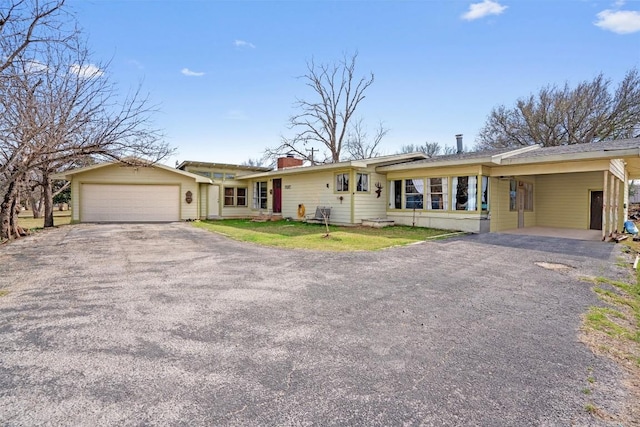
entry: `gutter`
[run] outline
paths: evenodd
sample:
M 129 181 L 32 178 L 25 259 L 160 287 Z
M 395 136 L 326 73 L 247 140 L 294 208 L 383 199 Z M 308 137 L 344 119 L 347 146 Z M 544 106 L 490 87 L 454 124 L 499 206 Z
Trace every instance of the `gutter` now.
M 473 165 L 477 164 L 480 165 L 488 163 L 492 163 L 492 157 L 483 157 L 481 158 L 477 158 L 461 160 L 456 160 L 438 161 L 422 163 L 402 164 L 378 167 L 376 168 L 376 172 L 384 172 L 402 170 L 406 170 L 452 166 Z
M 593 160 L 607 160 L 628 157 L 640 157 L 640 148 L 635 148 L 631 149 L 625 149 L 611 150 L 597 151 L 578 153 L 550 155 L 550 156 L 545 155 L 532 157 L 512 158 L 503 159 L 500 164 L 505 165 L 535 164 L 540 163 L 546 163 L 568 161 Z

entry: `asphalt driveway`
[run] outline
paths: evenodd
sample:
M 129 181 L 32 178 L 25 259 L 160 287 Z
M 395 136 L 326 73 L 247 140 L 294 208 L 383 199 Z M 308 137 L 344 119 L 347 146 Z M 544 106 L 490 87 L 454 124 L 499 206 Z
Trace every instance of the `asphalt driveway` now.
M 595 355 L 579 341 L 580 314 L 598 301 L 581 275 L 616 276 L 617 249 L 611 244 L 518 236 L 484 235 L 427 243 L 370 253 L 326 253 L 272 249 L 232 241 L 182 223 L 171 224 L 83 225 L 64 227 L 0 247 L 0 289 L 9 292 L 0 298 L 0 425 L 500 425 L 607 425 L 584 411 L 588 402 L 614 412 L 625 396 L 617 366 Z M 539 267 L 535 262 L 560 263 L 569 267 L 557 270 Z M 582 393 L 591 386 L 593 394 Z

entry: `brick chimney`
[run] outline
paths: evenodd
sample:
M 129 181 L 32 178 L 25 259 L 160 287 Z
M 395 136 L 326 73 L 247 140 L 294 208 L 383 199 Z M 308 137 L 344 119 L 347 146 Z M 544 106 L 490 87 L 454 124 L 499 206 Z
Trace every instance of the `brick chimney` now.
M 303 166 L 303 160 L 294 157 L 293 154 L 287 154 L 287 156 L 285 157 L 281 157 L 277 159 L 277 169 L 279 170 L 287 168 Z

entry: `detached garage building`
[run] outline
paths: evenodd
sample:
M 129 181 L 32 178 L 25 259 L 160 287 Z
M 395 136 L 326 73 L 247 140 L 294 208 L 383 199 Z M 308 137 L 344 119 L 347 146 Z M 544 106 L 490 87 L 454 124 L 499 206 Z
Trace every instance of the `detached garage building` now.
M 72 204 L 72 222 L 165 222 L 195 219 L 199 218 L 199 203 L 200 185 L 208 186 L 213 183 L 209 178 L 158 164 L 150 165 L 132 165 L 121 163 L 106 163 L 69 171 L 54 178 L 71 180 Z

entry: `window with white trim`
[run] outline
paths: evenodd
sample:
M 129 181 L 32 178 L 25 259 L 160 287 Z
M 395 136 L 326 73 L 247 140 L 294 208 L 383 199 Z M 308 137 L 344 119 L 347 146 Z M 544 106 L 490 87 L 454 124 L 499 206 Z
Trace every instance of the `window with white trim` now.
M 361 192 L 368 192 L 369 190 L 369 174 L 363 173 L 356 173 L 356 191 Z
M 349 191 L 349 173 L 338 173 L 340 174 L 336 174 L 336 191 L 339 192 L 345 192 Z
M 448 178 L 444 177 L 436 177 L 432 178 L 427 178 L 427 199 L 426 208 L 429 210 L 448 210 Z
M 253 209 L 267 209 L 267 181 L 263 182 L 254 182 L 253 191 Z
M 423 209 L 424 187 L 424 179 L 405 179 L 405 209 Z
M 452 178 L 452 201 L 454 204 L 452 208 L 455 210 L 477 211 L 477 176 L 459 176 Z

